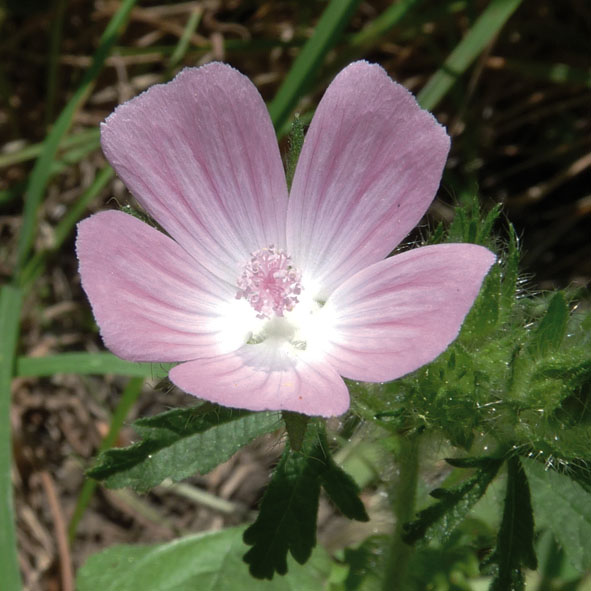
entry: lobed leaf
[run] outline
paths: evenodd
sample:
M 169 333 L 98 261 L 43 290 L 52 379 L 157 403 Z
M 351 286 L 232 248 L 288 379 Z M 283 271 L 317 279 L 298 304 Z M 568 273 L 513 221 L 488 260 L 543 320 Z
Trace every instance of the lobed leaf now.
M 288 550 L 300 565 L 307 561 L 316 543 L 316 520 L 320 490 L 319 472 L 323 467 L 304 452 L 309 446 L 309 441 L 302 452 L 294 452 L 287 444 L 282 459 L 274 472 L 261 503 L 259 515 L 256 520 L 244 533 L 244 541 L 253 547 L 244 555 L 244 560 L 249 566 L 250 573 L 255 577 L 261 579 L 272 579 L 275 572 L 284 576 L 287 571 L 287 558 Z
M 523 566 L 533 569 L 537 568 L 537 561 L 533 545 L 534 537 L 534 521 L 528 480 L 520 461 L 518 457 L 513 457 L 508 460 L 508 473 L 506 493 L 502 520 L 497 539 L 497 545 L 488 562 L 497 565 L 498 569 L 491 585 L 491 591 L 525 591 L 525 585 L 522 570 Z
M 277 429 L 279 425 L 279 414 L 270 412 L 264 413 L 252 413 L 205 404 L 195 408 L 174 410 L 152 417 L 138 420 L 133 424 L 143 440 L 127 448 L 109 450 L 99 455 L 97 462 L 88 472 L 89 477 L 104 481 L 106 487 L 115 488 L 129 486 L 139 491 L 146 491 L 168 478 L 178 481 L 195 473 L 206 473 L 227 459 L 240 448 L 259 436 Z
M 300 450 L 295 450 L 287 443 L 283 456 L 272 477 L 261 503 L 259 515 L 254 523 L 245 531 L 244 541 L 253 547 L 243 556 L 255 578 L 272 579 L 275 572 L 282 575 L 287 572 L 287 557 L 288 551 L 301 564 L 307 561 L 316 543 L 316 521 L 321 484 L 331 499 L 343 514 L 352 519 L 367 521 L 368 517 L 358 494 L 359 490 L 352 478 L 336 465 L 329 453 L 323 423 L 317 422 L 311 424 L 306 433 Z
M 436 489 L 430 493 L 438 502 L 419 512 L 417 518 L 404 526 L 404 533 L 403 538 L 406 543 L 412 544 L 423 538 L 427 540 L 435 539 L 441 543 L 445 542 L 467 515 L 470 510 L 486 491 L 488 486 L 495 477 L 503 461 L 495 458 L 478 458 L 479 469 L 474 475 L 454 488 L 448 489 Z M 465 464 L 461 467 L 472 467 Z
M 321 440 L 321 444 L 317 446 L 315 452 L 321 454 L 315 458 L 319 461 L 323 463 L 324 467 L 320 474 L 321 483 L 323 488 L 330 499 L 336 506 L 343 515 L 351 519 L 363 522 L 369 521 L 369 517 L 366 512 L 365 507 L 359 496 L 359 488 L 351 476 L 336 464 L 332 457 L 328 452 L 328 445 L 325 437 L 322 433 Z

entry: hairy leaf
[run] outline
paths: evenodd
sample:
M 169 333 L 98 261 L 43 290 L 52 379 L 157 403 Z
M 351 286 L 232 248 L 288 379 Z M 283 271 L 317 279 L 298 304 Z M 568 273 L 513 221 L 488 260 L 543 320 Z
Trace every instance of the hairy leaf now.
M 258 436 L 275 430 L 280 425 L 278 413 L 252 413 L 205 404 L 195 408 L 174 410 L 152 417 L 138 420 L 133 424 L 143 440 L 127 448 L 108 450 L 100 455 L 96 464 L 87 474 L 93 478 L 104 481 L 105 485 L 111 488 L 129 486 L 139 491 L 145 491 L 155 486 L 167 478 L 177 481 L 196 473 L 206 473 L 227 459 L 240 448 Z
M 258 518 L 245 532 L 244 539 L 246 543 L 253 546 L 243 558 L 250 566 L 250 573 L 257 578 L 271 579 L 275 572 L 284 575 L 287 571 L 287 557 L 288 551 L 301 564 L 307 561 L 316 543 L 316 521 L 321 484 L 335 504 L 347 517 L 363 521 L 369 520 L 364 507 L 358 496 L 358 488 L 352 478 L 336 465 L 329 452 L 323 422 L 310 422 L 300 449 L 296 450 L 287 444 L 282 458 L 273 475 L 262 501 Z
M 369 521 L 369 517 L 359 496 L 359 488 L 351 476 L 338 466 L 328 452 L 328 444 L 324 435 L 325 434 L 321 434 L 321 444 L 316 447 L 315 452 L 321 454 L 315 458 L 323 463 L 324 467 L 320 474 L 321 482 L 322 486 L 326 493 L 342 514 L 351 519 L 364 522 Z
M 405 542 L 411 544 L 423 538 L 427 540 L 435 539 L 441 543 L 446 541 L 474 505 L 482 496 L 497 473 L 502 463 L 501 459 L 483 458 L 479 463 L 480 467 L 474 475 L 454 488 L 448 489 L 436 489 L 430 493 L 439 501 L 419 512 L 417 518 L 404 526 L 405 532 L 403 538 Z
M 546 469 L 543 464 L 533 460 L 524 460 L 523 464 L 531 485 L 532 495 L 532 501 L 538 526 L 550 529 L 564 550 L 567 557 L 575 568 L 581 572 L 591 570 L 591 546 L 589 542 L 591 538 L 591 492 L 572 479 L 569 472 L 561 473 L 551 469 Z
M 561 292 L 557 292 L 552 298 L 548 306 L 546 313 L 538 325 L 530 342 L 530 349 L 533 354 L 544 355 L 559 348 L 565 335 L 569 316 L 569 310 L 564 296 Z
M 244 556 L 245 563 L 249 564 L 251 574 L 257 578 L 272 579 L 275 572 L 284 575 L 287 571 L 287 556 L 288 550 L 301 565 L 307 561 L 316 543 L 316 520 L 320 490 L 319 474 L 323 466 L 308 455 L 309 435 L 301 451 L 296 452 L 287 445 L 282 458 L 274 473 L 263 498 L 257 520 L 245 531 L 244 541 L 253 547 Z
M 298 451 L 301 449 L 304 439 L 309 421 L 309 417 L 299 413 L 287 411 L 282 411 L 282 418 L 285 424 L 290 446 L 293 450 Z
M 469 332 L 471 336 L 480 339 L 487 336 L 498 326 L 500 313 L 501 283 L 501 269 L 498 265 L 494 265 L 485 279 L 482 289 L 476 300 L 465 321 L 462 330 L 465 332 Z
M 497 545 L 488 562 L 492 564 L 496 564 L 498 568 L 491 586 L 491 591 L 525 591 L 524 580 L 522 570 L 523 566 L 533 569 L 537 568 L 537 560 L 533 546 L 534 524 L 528 480 L 518 457 L 513 457 L 508 460 L 508 473 L 506 494 L 501 525 L 497 539 Z

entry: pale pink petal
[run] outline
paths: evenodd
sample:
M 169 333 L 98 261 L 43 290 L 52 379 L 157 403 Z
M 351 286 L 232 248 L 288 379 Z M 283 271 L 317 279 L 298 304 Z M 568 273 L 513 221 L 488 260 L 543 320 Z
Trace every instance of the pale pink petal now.
M 233 353 L 218 357 L 187 362 L 174 367 L 170 372 L 169 377 L 179 388 L 200 398 L 226 406 L 254 410 L 286 410 L 314 416 L 336 416 L 345 412 L 349 405 L 349 395 L 345 383 L 330 365 L 286 353 L 277 344 L 266 342 L 255 345 L 247 345 Z
M 274 131 L 265 104 L 255 87 L 246 77 L 226 64 L 214 63 L 202 67 L 184 69 L 171 83 L 154 86 L 139 96 L 120 106 L 101 126 L 101 139 L 104 153 L 126 185 L 151 216 L 182 246 L 212 272 L 234 284 L 242 265 L 247 262 L 251 252 L 270 245 L 284 247 L 285 220 L 287 201 L 285 177 Z
M 419 221 L 429 206 L 438 188 L 449 148 L 449 136 L 428 111 L 421 110 L 413 96 L 403 87 L 393 82 L 381 67 L 358 61 L 344 69 L 330 85 L 319 105 L 307 134 L 297 167 L 290 195 L 287 225 L 288 250 L 296 265 L 304 269 L 321 289 L 320 297 L 327 297 L 332 290 L 357 271 L 387 256 Z
M 365 381 L 389 381 L 404 375 L 433 360 L 445 350 L 458 334 L 462 323 L 478 293 L 485 275 L 496 258 L 488 249 L 470 244 L 446 244 L 419 248 L 379 262 L 356 274 L 337 289 L 326 302 L 327 312 L 333 317 L 333 329 L 327 357 L 341 375 L 351 379 Z
M 82 285 L 89 299 L 104 342 L 111 351 L 123 358 L 136 361 L 183 361 L 203 355 L 210 356 L 219 352 L 223 341 L 216 329 L 220 305 L 233 298 L 233 293 L 227 285 L 200 267 L 197 262 L 169 237 L 131 216 L 118 211 L 108 211 L 91 216 L 79 224 L 76 246 Z

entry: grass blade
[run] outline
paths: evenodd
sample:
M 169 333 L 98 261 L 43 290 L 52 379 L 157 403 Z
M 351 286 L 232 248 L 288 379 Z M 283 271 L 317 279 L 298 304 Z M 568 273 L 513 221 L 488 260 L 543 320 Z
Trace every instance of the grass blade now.
M 353 48 L 368 48 L 378 41 L 386 33 L 398 23 L 407 13 L 411 8 L 415 8 L 422 0 L 400 0 L 389 7 L 360 31 L 351 38 L 349 45 Z
M 136 363 L 123 360 L 110 353 L 103 352 L 99 353 L 79 353 L 64 353 L 42 357 L 18 357 L 16 365 L 16 376 L 21 377 L 48 377 L 58 373 L 66 373 L 82 375 L 94 374 L 101 375 L 105 374 L 122 375 L 131 377 L 158 378 L 166 376 L 171 364 Z
M 203 12 L 202 8 L 196 7 L 190 14 L 183 32 L 183 34 L 179 40 L 169 60 L 168 66 L 169 70 L 175 67 L 185 56 L 190 46 L 191 41 L 191 37 L 195 32 L 201 20 Z
M 16 276 L 18 277 L 32 247 L 36 225 L 37 212 L 44 195 L 47 182 L 50 176 L 52 164 L 60 143 L 72 123 L 74 114 L 87 97 L 105 61 L 127 21 L 130 12 L 137 0 L 123 0 L 119 8 L 107 26 L 101 38 L 99 46 L 94 56 L 92 64 L 86 73 L 80 85 L 60 115 L 44 143 L 43 149 L 33 169 L 27 186 L 22 228 L 20 233 L 17 253 Z
M 328 52 L 335 44 L 358 5 L 360 0 L 332 0 L 322 15 L 312 36 L 299 54 L 269 107 L 271 118 L 276 130 L 281 129 L 301 96 L 305 92 Z
M 16 545 L 11 475 L 12 449 L 10 433 L 10 419 L 11 385 L 13 374 L 15 355 L 18 339 L 20 314 L 22 299 L 22 295 L 20 290 L 10 286 L 4 286 L 0 291 L 0 448 L 0 579 L 3 589 L 10 591 L 16 591 L 22 588 Z
M 428 110 L 433 110 L 447 93 L 456 81 L 467 69 L 501 29 L 507 20 L 520 5 L 522 0 L 492 0 L 462 40 L 449 55 L 442 66 L 429 80 L 417 97 L 418 101 L 422 107 Z
M 131 408 L 140 394 L 144 379 L 135 377 L 130 380 L 124 390 L 111 420 L 109 431 L 103 440 L 99 448 L 99 453 L 110 449 L 115 443 L 125 420 Z M 68 529 L 68 535 L 70 543 L 74 540 L 78 524 L 84 513 L 98 483 L 96 480 L 87 477 L 78 498 Z
M 45 261 L 49 253 L 58 250 L 69 235 L 89 204 L 114 176 L 114 170 L 109 166 L 107 166 L 98 173 L 93 182 L 83 194 L 78 199 L 56 227 L 54 233 L 54 244 L 50 250 L 38 252 L 30 259 L 22 271 L 21 282 L 23 286 L 27 286 L 33 281 L 42 273 Z
M 42 152 L 44 147 L 44 142 L 29 145 L 19 150 L 0 154 L 0 168 L 31 160 L 39 156 Z M 100 132 L 98 128 L 92 128 L 67 136 L 63 137 L 60 141 L 58 148 L 63 149 L 71 148 L 90 143 L 98 148 Z
M 45 120 L 47 127 L 53 120 L 53 115 L 56 101 L 58 82 L 59 55 L 62 37 L 64 18 L 67 4 L 67 0 L 54 0 L 53 5 L 53 13 L 51 23 L 49 58 L 47 73 L 47 86 Z

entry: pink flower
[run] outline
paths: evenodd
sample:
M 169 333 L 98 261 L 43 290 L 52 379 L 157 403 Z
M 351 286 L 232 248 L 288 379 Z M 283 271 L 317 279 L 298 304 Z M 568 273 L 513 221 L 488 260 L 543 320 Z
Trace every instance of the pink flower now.
M 77 247 L 81 278 L 106 346 L 118 356 L 133 361 L 182 362 L 170 371 L 170 378 L 181 390 L 223 405 L 254 410 L 271 409 L 326 416 L 339 415 L 349 408 L 349 393 L 342 377 L 376 383 L 396 379 L 435 359 L 454 340 L 495 256 L 484 247 L 468 244 L 427 246 L 385 258 L 420 220 L 435 195 L 449 148 L 449 137 L 431 114 L 420 109 L 412 95 L 377 66 L 358 61 L 344 69 L 332 82 L 319 105 L 305 139 L 289 198 L 280 153 L 266 107 L 251 81 L 232 68 L 219 62 L 182 71 L 172 82 L 154 87 L 118 108 L 101 126 L 103 152 L 138 201 L 169 235 L 163 233 L 120 211 L 106 211 L 92 216 L 79 224 Z

